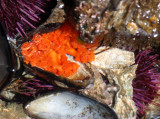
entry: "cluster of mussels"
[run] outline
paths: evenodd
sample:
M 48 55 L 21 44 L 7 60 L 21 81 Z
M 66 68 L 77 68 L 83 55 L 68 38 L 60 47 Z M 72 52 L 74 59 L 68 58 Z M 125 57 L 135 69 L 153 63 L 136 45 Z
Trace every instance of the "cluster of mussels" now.
M 160 109 L 158 108 L 160 104 L 160 23 L 160 0 L 27 0 L 0 0 L 0 90 L 0 118 L 7 118 L 10 114 L 13 118 L 22 119 L 27 119 L 31 118 L 40 119 L 89 119 L 138 119 L 142 118 L 151 119 L 155 119 L 159 118 Z M 23 104 L 24 108 L 19 104 Z

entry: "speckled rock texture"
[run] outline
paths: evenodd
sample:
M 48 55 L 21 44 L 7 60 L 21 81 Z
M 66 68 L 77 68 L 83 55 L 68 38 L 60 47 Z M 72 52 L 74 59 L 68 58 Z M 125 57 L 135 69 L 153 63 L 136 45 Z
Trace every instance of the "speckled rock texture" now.
M 22 104 L 12 103 L 7 103 L 4 101 L 0 100 L 0 119 L 31 119 L 31 118 L 27 116 L 24 112 Z

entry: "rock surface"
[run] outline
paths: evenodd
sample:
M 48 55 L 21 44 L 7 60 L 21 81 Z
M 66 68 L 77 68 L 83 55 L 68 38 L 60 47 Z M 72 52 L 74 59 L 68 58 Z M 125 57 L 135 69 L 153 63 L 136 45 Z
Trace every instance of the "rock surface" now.
M 31 118 L 27 116 L 24 112 L 22 104 L 12 103 L 7 103 L 1 100 L 0 101 L 0 119 L 31 119 Z

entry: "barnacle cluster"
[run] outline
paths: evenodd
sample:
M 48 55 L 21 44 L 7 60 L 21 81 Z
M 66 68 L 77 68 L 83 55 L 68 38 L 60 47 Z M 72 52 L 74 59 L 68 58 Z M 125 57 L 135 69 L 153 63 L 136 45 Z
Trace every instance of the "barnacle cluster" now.
M 107 33 L 108 32 L 104 30 L 106 30 L 105 27 L 107 25 L 103 18 L 103 14 L 106 9 L 109 5 L 109 0 L 97 1 L 99 0 L 86 0 L 88 1 L 83 0 L 80 0 L 76 1 L 76 4 L 80 6 L 75 7 L 75 14 L 74 19 L 77 20 L 78 20 L 76 26 L 77 28 L 80 32 L 80 38 L 85 41 L 87 42 L 91 42 L 103 34 Z M 76 19 L 77 18 L 79 19 Z
M 155 0 L 150 1 L 142 0 L 119 0 L 115 2 L 116 1 L 102 0 L 82 0 L 77 2 L 76 3 L 76 7 L 74 8 L 74 12 L 77 16 L 78 21 L 77 22 L 77 29 L 80 30 L 80 37 L 85 41 L 90 43 L 97 39 L 97 36 L 101 36 L 101 40 L 103 37 L 104 43 L 105 44 L 109 44 L 109 42 L 112 46 L 116 46 L 120 47 L 122 46 L 129 47 L 132 49 L 139 49 L 150 48 L 155 45 L 158 45 L 160 41 L 160 35 L 159 37 L 160 30 L 159 26 L 160 12 L 160 5 L 159 1 Z

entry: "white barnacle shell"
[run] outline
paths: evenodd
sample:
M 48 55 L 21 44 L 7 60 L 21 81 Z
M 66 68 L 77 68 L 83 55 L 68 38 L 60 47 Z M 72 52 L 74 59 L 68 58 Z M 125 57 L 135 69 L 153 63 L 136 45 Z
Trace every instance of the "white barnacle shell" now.
M 95 98 L 104 103 L 106 103 L 114 109 L 120 119 L 136 119 L 136 113 L 137 109 L 133 100 L 133 92 L 132 81 L 135 77 L 136 76 L 135 72 L 138 66 L 133 64 L 135 63 L 134 53 L 132 52 L 116 48 L 111 48 L 109 49 L 99 53 L 95 56 L 95 60 L 91 63 L 97 69 L 93 72 L 95 76 L 99 74 L 95 71 L 98 70 L 103 74 L 108 76 L 107 77 L 110 83 L 109 85 L 104 83 L 103 79 L 99 77 L 100 78 L 94 77 L 94 85 L 83 91 L 83 93 L 90 96 Z M 114 87 L 114 85 L 115 85 L 119 86 L 119 90 Z M 114 95 L 112 92 L 116 92 L 115 97 L 114 99 Z M 100 84 L 96 82 L 101 82 L 101 84 Z M 107 90 L 108 86 L 109 88 L 107 93 Z M 110 94 L 111 89 L 112 91 Z
M 127 51 L 116 48 L 110 48 L 110 49 L 98 54 L 95 56 L 95 60 L 91 63 L 94 65 L 100 68 L 105 69 L 118 69 L 123 68 L 127 66 L 129 66 L 135 63 L 134 58 L 134 53 Z M 103 48 L 99 47 L 101 48 L 97 50 L 103 49 L 105 48 L 101 47 Z
M 117 93 L 115 99 L 115 104 L 113 109 L 114 109 L 119 117 L 119 118 L 128 119 L 128 118 L 131 119 L 136 119 L 136 113 L 137 109 L 133 100 L 133 92 L 132 81 L 135 77 L 136 76 L 135 72 L 137 68 L 137 65 L 132 65 L 134 66 L 127 67 L 123 69 L 120 70 L 122 71 L 115 72 L 111 75 L 113 75 L 113 78 L 113 79 L 116 83 L 117 84 L 120 86 L 120 90 Z M 118 74 L 116 75 L 116 72 Z

